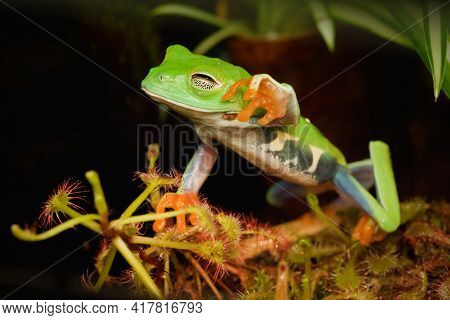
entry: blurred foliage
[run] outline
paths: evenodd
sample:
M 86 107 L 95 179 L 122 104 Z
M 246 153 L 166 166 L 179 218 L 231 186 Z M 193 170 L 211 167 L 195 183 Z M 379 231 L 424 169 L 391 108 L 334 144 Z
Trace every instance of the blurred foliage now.
M 302 36 L 312 34 L 316 25 L 331 51 L 334 47 L 334 25 L 328 14 L 328 10 L 323 1 L 303 0 L 284 0 L 280 1 L 272 0 L 260 0 L 256 1 L 248 0 L 240 1 L 238 5 L 228 0 L 218 0 L 216 4 L 216 12 L 212 13 L 189 5 L 173 3 L 160 5 L 152 11 L 153 17 L 172 15 L 190 18 L 218 27 L 218 31 L 205 38 L 193 51 L 202 55 L 223 40 L 231 36 L 239 35 L 244 36 L 260 37 L 273 40 L 282 37 Z
M 450 98 L 450 64 L 448 24 L 450 12 L 448 2 L 441 0 L 385 0 L 369 1 L 347 0 L 246 0 L 235 2 L 228 0 L 218 0 L 214 2 L 215 10 L 210 2 L 190 0 L 181 4 L 161 0 L 147 1 L 132 0 L 128 1 L 115 0 L 111 1 L 98 0 L 86 1 L 66 0 L 62 1 L 46 0 L 37 3 L 32 1 L 10 2 L 15 7 L 29 6 L 36 12 L 58 12 L 62 16 L 81 16 L 85 23 L 93 26 L 101 25 L 113 32 L 123 33 L 124 37 L 119 40 L 131 51 L 132 59 L 136 61 L 136 70 L 140 70 L 142 60 L 138 54 L 143 48 L 152 61 L 159 62 L 159 39 L 155 35 L 152 20 L 161 16 L 173 15 L 195 19 L 219 28 L 198 44 L 194 51 L 201 54 L 205 53 L 218 43 L 231 36 L 246 36 L 259 37 L 271 40 L 286 37 L 301 37 L 318 31 L 331 51 L 335 48 L 335 22 L 339 22 L 367 30 L 387 40 L 416 51 L 424 64 L 431 74 L 434 86 L 434 95 L 436 100 L 442 89 Z M 125 59 L 118 51 L 116 59 Z M 172 19 L 166 19 L 165 23 L 171 23 Z
M 431 0 L 425 1 L 384 0 L 374 1 L 342 0 L 287 0 L 277 1 L 273 0 L 241 1 L 238 5 L 226 0 L 217 0 L 216 14 L 191 6 L 172 3 L 159 6 L 153 10 L 153 16 L 173 15 L 191 18 L 216 26 L 218 30 L 206 38 L 193 50 L 201 55 L 208 51 L 218 43 L 231 36 L 244 36 L 261 37 L 272 40 L 282 37 L 302 36 L 311 33 L 315 26 L 332 52 L 334 48 L 335 36 L 334 20 L 353 25 L 371 32 L 385 39 L 389 42 L 394 42 L 416 51 L 420 58 L 432 75 L 435 100 L 439 96 L 441 89 L 450 97 L 450 73 L 448 65 L 450 61 L 450 56 L 447 49 L 449 40 L 448 31 L 449 11 L 448 2 Z
M 329 10 L 334 18 L 367 30 L 386 39 L 415 50 L 432 75 L 434 86 L 434 95 L 436 100 L 442 88 L 450 98 L 450 55 L 447 48 L 449 45 L 448 24 L 450 18 L 448 1 L 427 0 L 423 1 L 388 0 L 372 1 L 342 0 L 329 1 Z

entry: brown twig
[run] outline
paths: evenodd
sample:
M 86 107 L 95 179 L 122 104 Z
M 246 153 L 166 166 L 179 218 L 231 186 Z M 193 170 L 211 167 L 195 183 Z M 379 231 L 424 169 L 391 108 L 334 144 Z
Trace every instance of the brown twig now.
M 199 273 L 200 275 L 205 281 L 219 300 L 223 300 L 223 298 L 211 279 L 205 271 L 198 262 L 189 252 L 185 252 L 184 254 L 185 256 L 191 263 Z
M 235 294 L 222 280 L 218 279 L 216 280 L 218 285 L 224 289 L 232 299 L 236 299 L 236 295 Z

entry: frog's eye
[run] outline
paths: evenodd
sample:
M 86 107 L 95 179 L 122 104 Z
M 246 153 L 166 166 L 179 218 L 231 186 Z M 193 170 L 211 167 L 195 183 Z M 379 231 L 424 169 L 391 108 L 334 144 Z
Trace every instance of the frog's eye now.
M 196 88 L 199 89 L 207 91 L 211 91 L 219 88 L 223 85 L 220 83 L 211 76 L 207 74 L 201 73 L 193 73 L 191 76 L 191 85 Z

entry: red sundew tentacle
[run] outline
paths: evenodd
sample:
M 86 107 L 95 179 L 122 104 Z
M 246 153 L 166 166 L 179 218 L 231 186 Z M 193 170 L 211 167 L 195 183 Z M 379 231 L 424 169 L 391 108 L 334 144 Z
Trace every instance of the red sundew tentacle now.
M 82 194 L 86 192 L 81 182 L 75 180 L 67 179 L 56 188 L 46 202 L 44 202 L 41 212 L 38 219 L 40 226 L 47 227 L 51 225 L 56 222 L 59 223 L 63 223 L 59 214 L 64 214 L 57 205 L 57 203 L 62 203 L 76 210 L 80 211 L 84 211 L 80 206 L 73 202 L 77 200 L 85 200 L 85 196 Z

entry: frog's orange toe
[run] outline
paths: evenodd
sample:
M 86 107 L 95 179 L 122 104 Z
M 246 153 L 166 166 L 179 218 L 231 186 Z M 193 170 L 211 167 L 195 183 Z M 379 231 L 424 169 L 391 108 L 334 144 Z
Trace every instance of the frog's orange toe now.
M 167 222 L 166 219 L 160 219 L 162 220 L 157 220 L 154 222 L 152 227 L 155 232 L 160 232 L 164 231 L 165 227 Z
M 259 81 L 253 79 L 257 76 L 253 76 L 251 80 L 243 79 L 236 82 L 221 99 L 226 100 L 230 99 L 236 92 L 239 87 L 245 85 L 249 87 L 244 94 L 244 100 L 252 100 L 237 116 L 237 120 L 241 122 L 245 122 L 249 121 L 254 112 L 259 108 L 266 110 L 266 114 L 257 122 L 262 126 L 265 126 L 277 119 L 283 118 L 286 114 L 287 110 L 287 105 L 291 95 L 279 85 L 275 84 L 270 78 L 265 78 Z M 257 81 L 258 85 L 251 84 Z
M 374 242 L 382 240 L 385 237 L 386 233 L 381 230 L 377 230 L 377 225 L 375 221 L 371 217 L 366 214 L 364 214 L 360 219 L 357 224 L 354 230 L 353 229 L 352 237 L 360 242 L 362 246 L 367 246 Z
M 248 88 L 250 81 L 250 79 L 243 79 L 236 81 L 228 90 L 222 97 L 222 100 L 225 101 L 230 100 L 236 93 L 239 88 L 243 86 L 247 86 Z
M 257 108 L 257 103 L 256 105 L 257 100 L 253 100 L 253 101 L 249 103 L 245 109 L 238 114 L 236 119 L 241 122 L 245 122 L 249 121 L 251 117 L 256 110 Z
M 201 204 L 197 195 L 193 193 L 185 193 L 181 194 L 173 193 L 165 193 L 159 202 L 156 209 L 156 213 L 164 213 L 167 208 L 172 208 L 175 210 L 183 210 L 184 207 Z M 176 217 L 176 222 L 178 232 L 183 232 L 186 228 L 186 214 L 182 213 Z M 163 231 L 166 225 L 166 219 L 161 219 L 153 222 L 153 229 L 155 232 L 159 232 Z M 191 223 L 196 220 L 191 217 L 195 216 L 191 214 L 190 219 Z
M 261 126 L 265 126 L 277 119 L 284 117 L 286 113 L 286 109 L 282 110 L 281 111 L 281 113 L 277 112 L 280 111 L 280 110 L 275 110 L 275 112 L 269 109 L 268 108 L 267 112 L 258 122 Z

